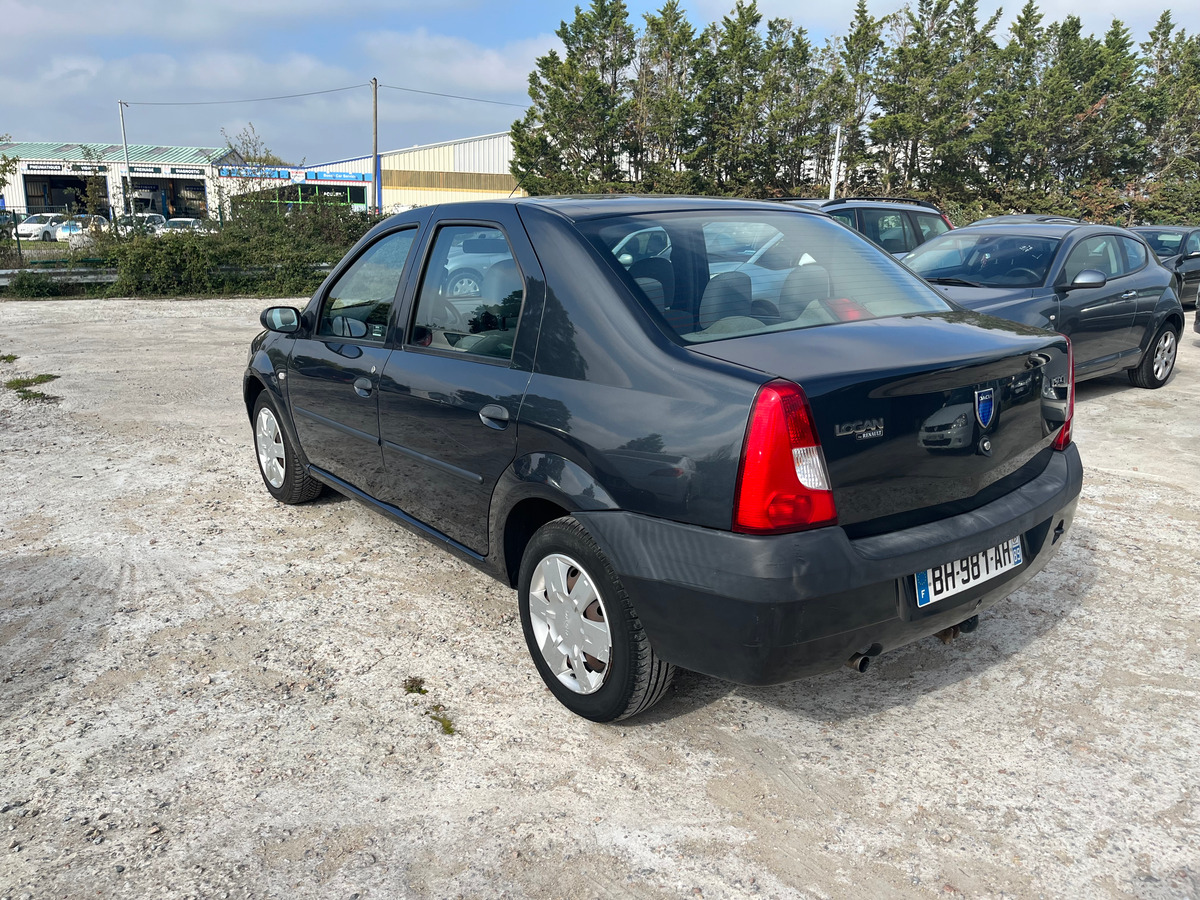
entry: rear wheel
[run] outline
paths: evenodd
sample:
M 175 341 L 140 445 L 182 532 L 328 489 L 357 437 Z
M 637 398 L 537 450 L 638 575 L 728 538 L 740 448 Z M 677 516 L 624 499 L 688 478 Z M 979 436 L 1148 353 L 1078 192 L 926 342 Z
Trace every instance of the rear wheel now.
M 626 718 L 650 708 L 664 696 L 674 676 L 674 667 L 657 658 L 613 566 L 581 524 L 570 517 L 550 522 L 533 535 L 523 557 L 518 583 L 520 616 L 528 648 L 542 679 L 558 700 L 572 712 L 598 723 Z
M 264 391 L 259 396 L 254 407 L 254 436 L 256 455 L 265 486 L 274 498 L 286 504 L 297 504 L 313 499 L 321 493 L 322 485 L 305 472 L 286 433 L 281 425 L 277 409 Z
M 1132 384 L 1139 387 L 1154 389 L 1162 387 L 1170 377 L 1176 361 L 1178 342 L 1178 335 L 1171 323 L 1164 323 L 1156 335 L 1151 345 L 1136 368 L 1128 370 L 1128 376 Z

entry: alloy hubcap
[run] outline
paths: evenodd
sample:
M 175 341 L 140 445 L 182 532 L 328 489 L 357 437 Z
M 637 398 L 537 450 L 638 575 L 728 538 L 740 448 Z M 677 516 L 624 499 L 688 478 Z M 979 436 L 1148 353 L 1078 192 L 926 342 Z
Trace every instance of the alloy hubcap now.
M 255 432 L 255 441 L 260 467 L 264 477 L 271 486 L 277 489 L 283 487 L 286 458 L 281 430 L 274 414 L 269 408 L 265 407 L 259 411 Z
M 1176 355 L 1176 340 L 1172 331 L 1166 331 L 1160 338 L 1155 349 L 1153 370 L 1156 380 L 1164 382 L 1172 370 Z
M 592 694 L 603 686 L 608 673 L 612 650 L 612 641 L 605 605 L 590 576 L 577 562 L 562 554 L 550 554 L 535 566 L 529 592 L 530 617 L 535 640 L 545 662 L 558 680 L 571 691 L 581 694 Z

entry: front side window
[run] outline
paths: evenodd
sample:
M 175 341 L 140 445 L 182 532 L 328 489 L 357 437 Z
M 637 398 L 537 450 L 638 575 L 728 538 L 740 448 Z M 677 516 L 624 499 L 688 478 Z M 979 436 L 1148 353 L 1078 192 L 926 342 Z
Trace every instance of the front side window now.
M 415 227 L 387 235 L 369 247 L 333 284 L 322 303 L 317 330 L 317 336 L 356 339 L 381 342 L 385 340 L 390 312 L 407 258 L 417 232 Z
M 1064 267 L 1062 282 L 1069 284 L 1082 272 L 1088 270 L 1097 270 L 1110 279 L 1117 277 L 1123 273 L 1122 251 L 1118 244 L 1118 238 L 1114 235 L 1101 235 L 1084 239 L 1072 249 Z
M 577 224 L 583 234 L 622 276 L 635 297 L 662 320 L 683 342 L 696 343 L 774 331 L 786 331 L 852 320 L 951 310 L 951 305 L 892 260 L 825 216 L 744 209 L 738 212 L 660 213 L 588 220 Z M 672 249 L 669 259 L 644 260 L 625 268 L 617 249 L 630 234 L 656 226 L 666 232 Z
M 1200 231 L 1194 231 L 1189 235 L 1185 245 L 1184 254 L 1190 254 L 1200 252 Z
M 445 225 L 437 232 L 422 281 L 409 338 L 410 344 L 501 360 L 511 360 L 519 318 L 525 294 L 523 277 L 504 233 L 498 228 L 475 225 Z

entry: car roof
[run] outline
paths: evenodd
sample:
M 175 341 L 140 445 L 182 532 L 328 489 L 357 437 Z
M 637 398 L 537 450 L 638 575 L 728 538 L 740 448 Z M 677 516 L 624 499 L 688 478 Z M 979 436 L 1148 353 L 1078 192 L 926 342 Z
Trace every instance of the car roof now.
M 1069 236 L 1078 235 L 1086 237 L 1092 235 L 1128 231 L 1120 226 L 1110 226 L 1091 223 L 1008 221 L 980 225 L 975 223 L 948 233 L 959 237 L 976 233 L 992 235 L 1001 234 L 1011 234 L 1062 239 Z M 945 235 L 939 235 L 935 240 Z
M 782 198 L 783 202 L 793 205 L 800 205 L 814 207 L 821 209 L 838 208 L 851 208 L 883 206 L 900 208 L 912 211 L 926 211 L 941 215 L 941 211 L 934 203 L 914 198 L 892 197 L 855 197 L 853 198 L 836 198 L 831 200 L 819 198 Z
M 496 206 L 535 207 L 556 213 L 572 221 L 644 214 L 649 213 L 751 210 L 778 212 L 788 207 L 772 201 L 719 197 L 669 195 L 596 194 L 589 195 L 522 197 L 490 200 L 464 201 L 436 205 L 437 216 L 443 219 L 460 215 L 466 219 L 488 214 L 487 210 Z M 825 216 L 818 210 L 793 208 L 788 211 Z M 408 217 L 414 210 L 397 213 L 397 217 Z M 427 211 L 434 207 L 423 207 Z

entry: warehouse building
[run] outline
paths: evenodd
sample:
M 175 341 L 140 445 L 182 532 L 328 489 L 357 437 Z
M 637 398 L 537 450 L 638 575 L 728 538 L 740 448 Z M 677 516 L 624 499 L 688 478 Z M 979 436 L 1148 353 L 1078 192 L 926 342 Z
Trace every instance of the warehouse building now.
M 30 212 L 70 212 L 85 208 L 90 181 L 102 202 L 100 212 L 105 215 L 123 208 L 126 196 L 134 211 L 152 211 L 168 216 L 203 217 L 216 214 L 220 192 L 219 168 L 243 162 L 239 155 L 228 148 L 209 148 L 142 145 L 128 145 L 128 168 L 126 164 L 126 148 L 121 144 L 32 142 L 0 142 L 0 153 L 19 158 L 19 168 L 0 192 L 0 206 Z

